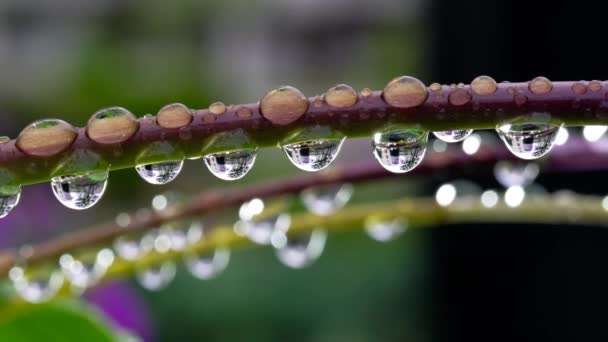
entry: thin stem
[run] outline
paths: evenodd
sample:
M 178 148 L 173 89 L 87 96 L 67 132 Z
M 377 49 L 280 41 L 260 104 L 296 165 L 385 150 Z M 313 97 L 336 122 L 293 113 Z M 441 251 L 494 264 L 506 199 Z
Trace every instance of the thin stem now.
M 382 91 L 358 94 L 355 103 L 346 107 L 332 107 L 320 96 L 308 98 L 304 113 L 294 121 L 285 125 L 273 123 L 262 114 L 258 103 L 228 106 L 224 113 L 218 116 L 208 109 L 194 110 L 192 121 L 186 126 L 179 128 L 162 128 L 153 116 L 140 118 L 138 131 L 129 139 L 121 143 L 101 144 L 90 139 L 85 128 L 78 129 L 76 138 L 65 151 L 44 157 L 37 157 L 26 154 L 17 147 L 14 140 L 0 145 L 0 185 L 15 184 L 24 185 L 47 181 L 54 176 L 80 173 L 96 169 L 109 168 L 113 170 L 133 167 L 140 163 L 160 162 L 244 148 L 277 146 L 303 128 L 323 128 L 351 137 L 370 136 L 390 123 L 400 123 L 431 131 L 471 128 L 478 129 L 493 129 L 500 122 L 526 113 L 539 112 L 550 113 L 552 118 L 571 126 L 599 124 L 608 124 L 608 86 L 603 82 L 550 82 L 545 88 L 536 86 L 535 80 L 530 82 L 493 84 L 492 93 L 487 88 L 465 85 L 451 87 L 447 86 L 431 85 L 428 90 L 424 88 L 422 102 L 413 104 L 406 101 L 399 108 L 386 102 Z M 411 100 L 408 93 L 398 93 L 390 96 Z M 151 148 L 162 150 L 149 153 Z M 421 96 L 420 89 L 416 89 L 416 95 Z

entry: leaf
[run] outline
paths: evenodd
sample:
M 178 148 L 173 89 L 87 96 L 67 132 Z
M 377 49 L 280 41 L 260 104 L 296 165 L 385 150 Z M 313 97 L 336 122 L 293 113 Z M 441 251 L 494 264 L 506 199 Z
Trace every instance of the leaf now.
M 64 341 L 109 342 L 124 341 L 124 337 L 119 337 L 95 311 L 80 303 L 64 300 L 38 305 L 24 305 L 12 315 L 0 318 L 0 342 L 32 342 L 47 341 L 60 342 Z

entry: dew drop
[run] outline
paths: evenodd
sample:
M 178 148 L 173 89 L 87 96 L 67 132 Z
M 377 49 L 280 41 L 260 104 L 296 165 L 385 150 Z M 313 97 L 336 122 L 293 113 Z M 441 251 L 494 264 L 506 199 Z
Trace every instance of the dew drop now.
M 305 207 L 312 213 L 319 216 L 328 216 L 345 206 L 352 196 L 353 192 L 353 185 L 346 183 L 348 184 L 343 184 L 320 186 L 309 188 L 301 192 L 300 197 Z
M 179 161 L 158 163 L 154 164 L 149 164 L 136 166 L 136 170 L 139 175 L 146 181 L 151 184 L 158 184 L 156 185 L 166 184 L 172 181 L 178 176 L 182 169 L 184 163 L 183 159 Z
M 225 248 L 217 248 L 212 252 L 201 254 L 191 254 L 186 256 L 184 261 L 187 268 L 194 277 L 203 280 L 211 279 L 217 276 L 225 270 L 229 263 L 230 257 L 230 251 Z
M 212 113 L 216 115 L 221 115 L 225 113 L 227 109 L 226 105 L 224 103 L 220 102 L 215 102 L 209 106 L 209 111 Z
M 455 106 L 461 106 L 466 104 L 470 102 L 472 98 L 472 97 L 469 91 L 463 88 L 458 88 L 454 90 L 449 93 L 448 98 L 449 103 Z
M 519 158 L 528 160 L 538 158 L 543 156 L 549 152 L 553 146 L 557 133 L 562 125 L 544 119 L 535 120 L 534 115 L 528 118 L 520 118 L 498 125 L 496 130 L 501 138 L 512 153 Z
M 496 81 L 492 78 L 488 76 L 480 76 L 476 78 L 471 82 L 471 88 L 476 94 L 484 96 L 493 94 L 497 91 L 498 87 Z
M 216 153 L 204 156 L 204 161 L 210 172 L 220 179 L 227 180 L 236 180 L 245 176 L 253 166 L 257 155 L 257 148 L 255 149 L 250 149 Z
M 166 128 L 173 129 L 180 128 L 188 126 L 191 122 L 193 117 L 192 112 L 188 107 L 180 103 L 174 103 L 165 106 L 159 110 L 156 119 L 157 124 L 161 127 Z
M 309 105 L 308 100 L 300 90 L 290 86 L 283 86 L 269 92 L 260 100 L 260 110 L 263 116 L 268 120 L 277 125 L 287 125 L 299 119 L 307 110 Z
M 365 97 L 369 97 L 374 94 L 372 90 L 368 88 L 363 88 L 360 93 L 362 97 L 367 98 Z
M 577 82 L 573 84 L 571 88 L 574 93 L 578 95 L 583 95 L 587 92 L 587 88 L 588 89 L 586 84 L 581 82 Z
M 494 174 L 497 181 L 506 188 L 513 186 L 526 186 L 532 183 L 537 177 L 540 171 L 539 164 L 520 161 L 498 161 L 494 167 Z
M 265 203 L 260 198 L 255 198 L 242 204 L 239 210 L 239 216 L 241 220 L 241 232 L 254 242 L 261 245 L 267 245 L 271 243 L 272 236 L 277 232 L 286 232 L 289 228 L 291 221 L 291 215 L 275 210 L 270 213 L 268 209 L 265 213 Z
M 597 81 L 591 81 L 589 84 L 589 90 L 593 92 L 597 92 L 601 90 L 602 86 L 601 82 Z
M 375 133 L 373 137 L 373 141 L 374 155 L 380 164 L 387 170 L 394 173 L 404 173 L 412 170 L 421 162 L 425 154 L 428 140 L 428 132 L 412 129 L 395 130 Z
M 26 154 L 34 156 L 45 157 L 54 155 L 64 151 L 70 147 L 76 138 L 78 134 L 75 128 L 68 123 L 64 121 L 56 119 L 43 119 L 35 122 L 27 126 L 18 136 L 16 142 L 17 147 Z
M 290 144 L 283 145 L 283 149 L 294 166 L 304 171 L 313 172 L 319 171 L 329 166 L 337 156 L 345 139 L 346 138 L 340 139 L 323 139 L 313 140 Z
M 528 87 L 531 92 L 536 95 L 543 95 L 548 93 L 551 92 L 553 86 L 551 82 L 551 81 L 544 77 L 537 77 L 530 81 Z
M 153 266 L 144 270 L 141 270 L 136 273 L 136 278 L 140 285 L 144 288 L 151 291 L 159 291 L 167 287 L 172 281 L 175 277 L 176 273 L 176 265 L 172 262 L 165 262 L 159 265 Z
M 20 198 L 21 190 L 21 186 L 5 186 L 0 188 L 0 218 L 4 218 L 18 205 Z
M 446 142 L 451 143 L 459 142 L 463 140 L 469 136 L 473 131 L 473 129 L 470 129 L 466 130 L 452 130 L 433 132 L 434 135 L 438 138 Z
M 10 137 L 6 136 L 0 136 L 0 144 L 4 144 L 9 142 L 10 141 Z
M 252 114 L 253 116 L 252 110 L 247 107 L 239 107 L 236 112 L 236 116 L 241 119 L 246 119 L 251 118 Z
M 393 240 L 402 234 L 406 231 L 408 226 L 406 220 L 399 218 L 391 220 L 382 220 L 375 217 L 371 217 L 366 220 L 364 225 L 367 235 L 373 239 L 380 242 L 387 242 Z
M 51 187 L 56 198 L 66 207 L 77 210 L 82 210 L 90 208 L 96 204 L 102 197 L 106 188 L 108 180 L 108 170 L 102 171 L 89 172 L 85 174 L 76 176 L 62 176 L 51 178 Z
M 107 248 L 105 248 L 96 253 L 95 257 L 87 259 L 83 258 L 78 259 L 73 257 L 71 254 L 65 254 L 60 257 L 59 264 L 64 275 L 64 276 L 73 287 L 78 290 L 83 290 L 95 285 L 103 278 L 107 271 L 114 261 L 114 252 Z
M 438 91 L 442 90 L 442 85 L 438 83 L 432 83 L 429 87 L 430 90 L 434 91 Z
M 93 114 L 89 120 L 86 130 L 88 137 L 92 140 L 100 144 L 115 144 L 123 142 L 131 138 L 139 130 L 139 124 L 135 116 L 126 109 L 119 107 L 108 107 L 100 110 Z
M 53 299 L 58 292 L 63 287 L 64 278 L 62 274 L 59 270 L 45 271 L 39 271 L 31 274 L 23 268 L 19 266 L 15 266 L 10 269 L 9 276 L 18 295 L 24 300 L 30 303 L 42 303 Z
M 309 266 L 314 262 L 319 259 L 324 250 L 327 238 L 327 232 L 323 229 L 318 228 L 309 233 L 304 233 L 293 236 L 285 236 L 281 239 L 277 239 L 277 243 L 273 244 L 275 245 L 277 257 L 281 263 L 290 268 L 299 269 Z
M 428 96 L 428 91 L 424 83 L 417 79 L 409 76 L 402 76 L 393 79 L 385 87 L 382 94 L 384 100 L 391 106 L 399 108 L 408 108 L 422 105 Z
M 344 108 L 352 106 L 358 101 L 358 96 L 355 90 L 351 87 L 345 84 L 339 84 L 329 89 L 326 93 L 324 97 L 325 102 L 329 105 L 333 107 L 340 108 Z

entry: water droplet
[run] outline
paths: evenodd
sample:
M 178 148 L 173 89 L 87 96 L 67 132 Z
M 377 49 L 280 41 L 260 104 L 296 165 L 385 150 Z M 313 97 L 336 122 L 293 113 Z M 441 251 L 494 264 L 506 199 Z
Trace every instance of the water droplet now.
M 461 106 L 466 104 L 470 102 L 472 98 L 472 96 L 470 92 L 466 89 L 462 88 L 457 88 L 449 93 L 448 98 L 449 103 L 452 105 L 457 106 Z
M 308 266 L 319 259 L 325 247 L 327 236 L 327 232 L 323 229 L 316 229 L 310 233 L 304 233 L 293 236 L 285 236 L 279 243 L 275 244 L 276 252 L 279 261 L 288 267 L 296 269 L 300 269 Z
M 88 137 L 92 140 L 100 144 L 115 144 L 123 142 L 131 138 L 139 130 L 139 124 L 136 118 L 132 113 L 125 109 L 120 107 L 108 107 L 100 110 L 93 114 L 88 123 L 86 130 Z
M 242 223 L 239 227 L 246 236 L 252 241 L 258 244 L 265 245 L 270 244 L 272 236 L 277 232 L 286 232 L 289 228 L 291 221 L 291 216 L 278 210 L 265 210 L 265 204 L 260 198 L 255 198 L 242 204 L 239 210 L 239 216 Z
M 600 140 L 605 134 L 608 129 L 608 126 L 596 125 L 590 125 L 584 127 L 582 132 L 584 139 L 588 141 L 589 142 L 596 142 Z
M 324 97 L 325 102 L 333 107 L 340 108 L 344 108 L 352 106 L 358 101 L 358 96 L 355 90 L 351 87 L 345 84 L 339 84 L 329 89 L 326 93 Z
M 480 200 L 482 204 L 485 208 L 491 208 L 495 207 L 498 203 L 499 199 L 499 196 L 497 192 L 493 190 L 485 190 L 480 197 Z
M 141 286 L 146 289 L 152 291 L 158 291 L 163 289 L 167 287 L 172 281 L 175 277 L 176 273 L 176 265 L 172 262 L 165 262 L 159 265 L 153 266 L 144 270 L 141 270 L 136 273 L 136 278 Z
M 289 86 L 283 86 L 269 92 L 260 100 L 260 110 L 263 116 L 268 120 L 277 125 L 287 125 L 297 120 L 307 111 L 309 103 L 307 98 L 296 88 Z
M 44 119 L 33 123 L 27 126 L 17 137 L 16 144 L 19 149 L 28 155 L 44 157 L 55 155 L 66 150 L 72 145 L 78 134 L 75 128 L 67 122 L 56 119 Z
M 403 76 L 392 79 L 385 87 L 382 94 L 384 100 L 391 106 L 399 108 L 406 108 L 415 107 L 423 104 L 428 96 L 428 91 L 423 82 L 415 78 L 407 76 Z
M 441 91 L 442 89 L 442 85 L 438 83 L 432 83 L 429 87 L 430 90 L 435 91 Z
M 85 174 L 76 176 L 62 176 L 51 178 L 51 185 L 53 192 L 58 200 L 66 207 L 77 210 L 82 210 L 90 208 L 100 200 L 104 193 L 107 185 L 108 177 L 108 171 L 98 171 L 94 172 L 89 172 Z
M 4 144 L 9 142 L 10 141 L 10 137 L 6 136 L 0 136 L 0 144 Z
M 248 149 L 242 150 L 216 153 L 204 156 L 204 160 L 205 164 L 213 175 L 221 179 L 226 180 L 236 180 L 245 176 L 253 166 L 257 155 L 257 149 Z
M 498 86 L 495 80 L 488 76 L 480 76 L 476 78 L 471 82 L 471 89 L 477 94 L 483 96 L 494 94 L 498 90 Z
M 597 92 L 601 90 L 602 86 L 601 82 L 597 81 L 591 81 L 589 85 L 589 90 L 593 92 Z
M 363 88 L 360 93 L 362 97 L 367 98 L 365 97 L 369 97 L 373 95 L 373 91 L 372 90 L 368 88 Z
M 498 161 L 494 167 L 494 174 L 497 181 L 506 188 L 517 185 L 520 186 L 526 186 L 532 183 L 536 178 L 540 172 L 540 168 L 536 163 L 532 163 L 519 161 Z
M 379 218 L 375 217 L 369 217 L 365 222 L 364 226 L 367 234 L 369 236 L 373 239 L 380 242 L 387 242 L 393 240 L 406 231 L 408 226 L 407 221 L 401 218 L 390 220 L 383 220 Z
M 225 113 L 227 109 L 226 105 L 224 103 L 220 102 L 215 102 L 209 106 L 209 111 L 212 113 L 216 115 L 221 115 Z
M 17 293 L 21 298 L 30 303 L 41 303 L 46 302 L 55 297 L 55 296 L 62 287 L 64 280 L 62 273 L 58 270 L 51 270 L 53 271 L 43 270 L 37 271 L 32 274 L 28 272 L 23 268 L 18 266 L 15 266 L 9 270 L 9 276 Z
M 587 91 L 587 85 L 581 82 L 575 82 L 572 86 L 571 88 L 574 93 L 578 95 L 584 95 Z
M 170 182 L 176 178 L 179 174 L 185 161 L 181 160 L 180 161 L 168 162 L 152 164 L 142 165 L 136 167 L 137 173 L 146 181 L 151 184 L 166 184 Z
M 304 171 L 313 172 L 324 169 L 332 163 L 338 154 L 345 139 L 346 138 L 340 139 L 323 139 L 313 140 L 290 144 L 283 145 L 283 149 L 287 155 L 292 164 Z
M 428 132 L 412 129 L 400 129 L 374 134 L 373 139 L 374 155 L 380 164 L 387 170 L 394 173 L 404 173 L 412 170 L 421 162 L 425 154 L 428 140 Z
M 216 248 L 213 252 L 201 254 L 190 254 L 185 257 L 185 264 L 192 275 L 199 279 L 205 280 L 213 278 L 217 276 L 227 268 L 230 258 L 230 250 L 223 248 Z
M 250 109 L 247 107 L 241 107 L 236 110 L 236 116 L 241 119 L 246 119 L 251 118 L 253 114 L 251 109 Z
M 70 254 L 65 254 L 60 257 L 59 264 L 65 277 L 75 289 L 81 291 L 97 284 L 103 277 L 114 261 L 114 253 L 111 249 L 104 248 L 97 253 L 94 257 L 76 259 Z
M 160 127 L 172 129 L 180 128 L 188 126 L 191 122 L 193 117 L 192 113 L 190 109 L 184 105 L 180 103 L 174 103 L 165 106 L 159 110 L 158 114 L 156 119 L 157 123 Z
M 526 193 L 522 186 L 515 185 L 516 186 L 512 186 L 507 189 L 504 195 L 504 200 L 507 205 L 508 206 L 512 208 L 518 207 L 522 203 L 525 198 Z
M 473 131 L 473 129 L 469 129 L 467 130 L 449 130 L 445 131 L 433 132 L 434 135 L 438 138 L 444 141 L 449 143 L 453 143 L 461 141 L 468 137 Z
M 21 187 L 19 186 L 5 186 L 0 188 L 0 218 L 6 217 L 18 204 L 20 199 Z
M 536 95 L 543 95 L 549 93 L 552 89 L 552 85 L 551 81 L 544 77 L 537 77 L 530 81 L 528 87 L 531 92 Z
M 558 131 L 562 124 L 558 124 L 544 118 L 540 115 L 535 115 L 525 118 L 518 118 L 506 123 L 499 124 L 497 128 L 497 132 L 508 148 L 514 155 L 522 159 L 535 159 L 543 156 L 548 153 L 553 146 Z
M 299 194 L 305 207 L 312 213 L 319 216 L 328 216 L 345 206 L 352 196 L 353 192 L 353 185 L 346 183 L 348 184 L 342 184 L 319 186 L 306 189 Z
M 513 99 L 516 105 L 520 107 L 524 105 L 528 100 L 527 96 L 523 93 L 519 92 L 521 93 L 518 93 L 514 94 Z

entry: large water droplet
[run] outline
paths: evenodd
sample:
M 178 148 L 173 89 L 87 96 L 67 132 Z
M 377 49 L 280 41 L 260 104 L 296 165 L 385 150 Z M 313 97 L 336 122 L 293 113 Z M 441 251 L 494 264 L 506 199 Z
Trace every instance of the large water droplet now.
M 104 248 L 97 253 L 94 258 L 84 258 L 76 259 L 70 254 L 65 254 L 60 257 L 59 263 L 65 277 L 76 290 L 83 290 L 97 284 L 103 277 L 114 261 L 114 254 L 111 249 Z
M 451 143 L 459 142 L 463 140 L 469 136 L 473 131 L 472 129 L 468 129 L 466 130 L 449 130 L 445 131 L 433 132 L 434 135 L 438 138 L 446 142 Z
M 260 198 L 255 198 L 242 204 L 239 210 L 239 216 L 242 222 L 242 232 L 252 241 L 258 244 L 265 245 L 270 244 L 272 236 L 277 232 L 284 232 L 288 230 L 291 223 L 291 218 L 289 214 L 283 213 L 277 210 L 270 212 L 264 212 L 265 204 Z
M 377 241 L 382 242 L 386 242 L 390 241 L 394 239 L 405 232 L 407 228 L 407 222 L 403 219 L 398 218 L 391 220 L 383 220 L 373 217 L 369 217 L 365 222 L 365 230 L 368 236 Z
M 53 192 L 58 200 L 65 206 L 72 209 L 79 210 L 87 209 L 93 206 L 100 200 L 106 189 L 108 178 L 108 171 L 99 171 L 95 172 L 89 172 L 85 174 L 76 176 L 60 176 L 51 179 L 51 185 Z
M 530 184 L 535 180 L 538 175 L 540 170 L 538 165 L 534 163 L 530 163 L 514 161 L 498 161 L 494 167 L 494 174 L 497 181 L 506 188 L 517 185 L 520 186 L 525 186 Z
M 335 185 L 320 186 L 309 188 L 303 191 L 300 196 L 305 207 L 312 213 L 319 216 L 327 216 L 342 208 L 351 199 L 353 192 L 353 186 L 350 184 L 339 184 Z
M 340 139 L 323 139 L 300 142 L 299 143 L 287 144 L 282 147 L 289 159 L 295 166 L 304 171 L 313 172 L 321 170 L 325 168 L 331 164 L 338 154 L 345 138 Z
M 553 146 L 557 134 L 562 124 L 558 124 L 547 120 L 536 120 L 531 116 L 530 121 L 517 119 L 510 122 L 498 125 L 497 132 L 508 148 L 514 155 L 522 159 L 530 160 L 541 157 L 548 153 Z
M 230 250 L 223 248 L 218 248 L 212 252 L 203 254 L 186 256 L 185 261 L 186 266 L 192 275 L 199 279 L 205 280 L 210 279 L 215 277 L 225 270 L 228 265 L 230 258 Z
M 52 299 L 62 287 L 64 279 L 62 273 L 58 270 L 36 272 L 33 274 L 28 273 L 23 267 L 15 266 L 9 270 L 9 276 L 18 295 L 27 302 L 34 303 L 41 303 L 46 302 Z
M 224 180 L 236 180 L 245 176 L 253 166 L 257 155 L 257 149 L 246 149 L 248 150 L 243 150 L 217 153 L 205 156 L 204 161 L 209 170 L 217 177 Z
M 21 191 L 20 186 L 6 186 L 4 187 L 0 187 L 0 218 L 5 218 L 18 204 L 20 199 L 20 195 Z
M 293 236 L 286 236 L 282 239 L 274 239 L 273 244 L 277 249 L 276 253 L 280 262 L 291 268 L 299 269 L 310 265 L 320 257 L 325 247 L 327 236 L 325 229 L 317 229 L 312 232 L 300 234 Z
M 172 181 L 178 176 L 182 169 L 184 163 L 183 159 L 179 161 L 158 163 L 154 164 L 140 165 L 136 167 L 137 173 L 146 181 L 151 184 L 166 184 Z
M 163 289 L 167 287 L 175 277 L 176 273 L 176 265 L 172 262 L 164 262 L 164 263 L 136 272 L 136 278 L 141 286 L 146 289 L 152 291 L 158 291 Z
M 401 130 L 396 130 L 379 133 L 374 134 L 373 139 L 374 155 L 380 164 L 387 170 L 394 173 L 403 173 L 413 170 L 422 160 L 426 151 L 428 136 L 428 132 L 412 129 L 405 129 Z

